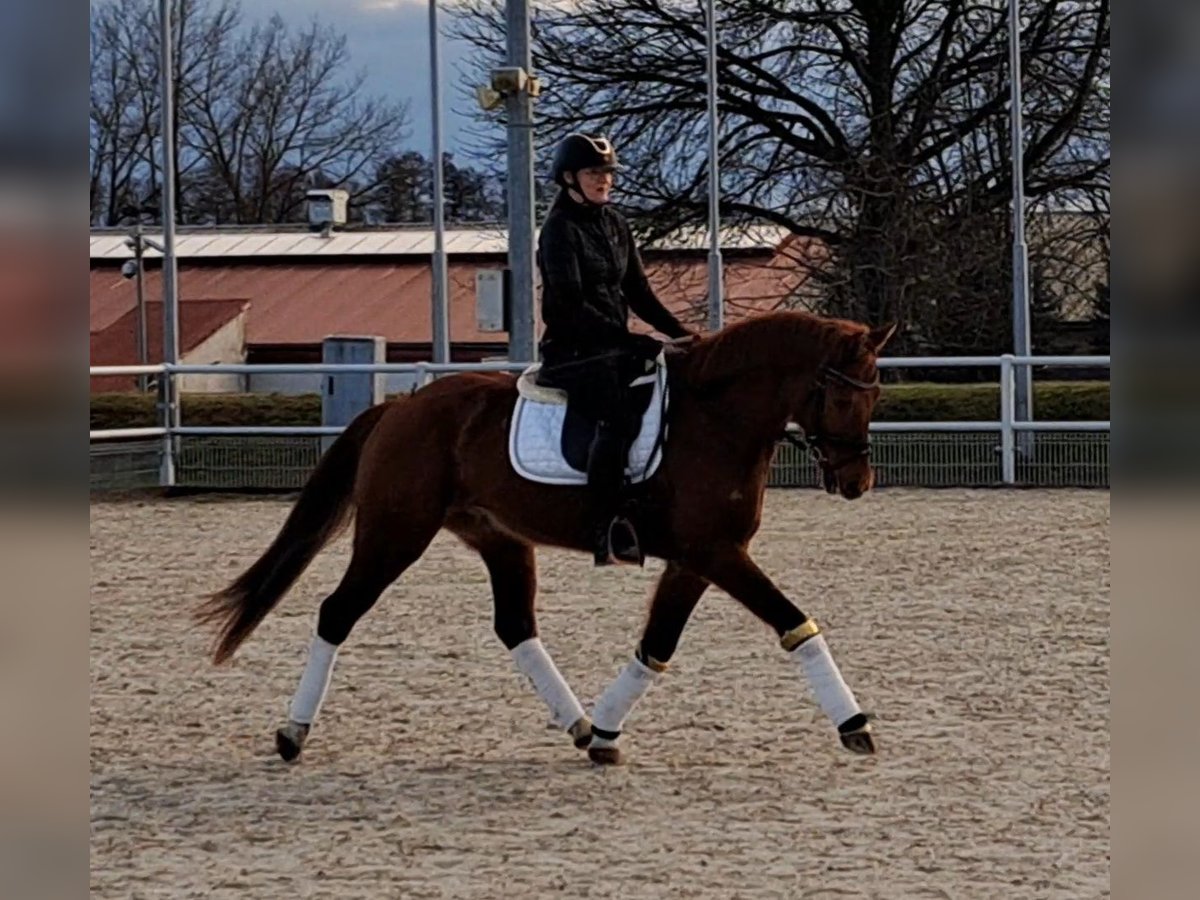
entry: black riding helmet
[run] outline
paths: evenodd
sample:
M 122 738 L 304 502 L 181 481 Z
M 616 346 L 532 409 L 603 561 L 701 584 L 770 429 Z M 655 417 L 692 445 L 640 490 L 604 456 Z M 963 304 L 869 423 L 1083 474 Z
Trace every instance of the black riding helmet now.
M 612 144 L 605 136 L 596 134 L 571 133 L 559 145 L 554 156 L 552 172 L 553 181 L 563 187 L 569 187 L 563 176 L 568 172 L 575 173 L 582 169 L 595 168 L 603 168 L 612 171 L 619 167 L 616 152 Z

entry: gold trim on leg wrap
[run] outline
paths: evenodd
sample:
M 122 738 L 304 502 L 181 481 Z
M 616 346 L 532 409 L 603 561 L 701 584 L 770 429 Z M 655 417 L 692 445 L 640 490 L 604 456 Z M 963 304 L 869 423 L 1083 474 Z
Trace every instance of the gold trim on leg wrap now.
M 809 619 L 795 628 L 783 634 L 780 639 L 781 646 L 786 651 L 790 652 L 811 638 L 820 633 L 820 629 L 814 620 Z
M 662 673 L 668 670 L 670 664 L 658 660 L 646 654 L 639 644 L 634 656 L 644 665 L 648 668 L 657 673 Z

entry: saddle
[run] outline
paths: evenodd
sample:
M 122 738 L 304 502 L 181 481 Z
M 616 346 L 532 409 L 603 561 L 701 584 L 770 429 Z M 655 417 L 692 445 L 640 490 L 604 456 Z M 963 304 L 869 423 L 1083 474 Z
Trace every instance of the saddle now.
M 585 484 L 589 449 L 596 430 L 596 423 L 571 403 L 567 391 L 546 378 L 538 362 L 525 369 L 517 381 L 518 395 L 510 428 L 510 462 L 520 475 L 534 481 L 553 484 Z M 641 422 L 627 459 L 626 474 L 632 484 L 647 480 L 659 466 L 666 437 L 666 416 L 668 392 L 665 358 L 661 354 L 657 359 L 646 363 L 646 370 L 630 379 L 626 396 L 632 420 Z

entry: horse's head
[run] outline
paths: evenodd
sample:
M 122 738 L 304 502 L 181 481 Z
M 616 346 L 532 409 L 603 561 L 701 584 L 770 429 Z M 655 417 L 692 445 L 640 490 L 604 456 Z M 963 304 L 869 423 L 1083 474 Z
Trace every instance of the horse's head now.
M 778 441 L 781 417 L 800 425 L 806 437 L 800 444 L 818 457 L 826 489 L 853 500 L 872 488 L 875 477 L 869 461 L 869 426 L 880 391 L 876 357 L 897 329 L 895 324 L 873 329 L 857 322 L 819 316 L 799 310 L 781 310 L 743 319 L 703 338 L 682 357 L 680 373 L 700 397 L 710 397 L 728 422 L 751 440 Z
M 819 368 L 809 386 L 799 399 L 799 407 L 793 412 L 792 419 L 803 429 L 808 447 L 817 457 L 826 491 L 854 500 L 874 486 L 874 472 L 869 459 L 869 426 L 881 389 L 876 361 L 879 353 L 898 327 L 894 324 L 847 336 L 844 346 Z

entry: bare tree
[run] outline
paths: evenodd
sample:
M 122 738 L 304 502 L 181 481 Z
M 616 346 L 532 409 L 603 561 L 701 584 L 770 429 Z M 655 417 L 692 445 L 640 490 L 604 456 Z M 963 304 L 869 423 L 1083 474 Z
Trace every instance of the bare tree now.
M 116 225 L 124 208 L 141 206 L 146 200 L 152 179 L 153 153 L 159 118 L 158 63 L 152 54 L 147 53 L 145 24 L 140 18 L 129 15 L 129 0 L 116 1 L 92 8 L 90 75 L 90 195 L 93 224 Z
M 378 161 L 395 152 L 407 135 L 408 105 L 362 96 L 364 75 L 348 73 L 349 58 L 344 37 L 314 21 L 301 30 L 293 30 L 278 16 L 246 29 L 232 0 L 173 0 L 172 15 L 175 46 L 177 204 L 182 222 L 251 223 L 294 221 L 302 215 L 305 190 L 314 186 L 340 186 L 352 190 L 352 202 L 365 198 L 377 186 L 372 174 Z M 110 0 L 93 7 L 92 120 L 93 222 L 111 222 L 125 194 L 154 197 L 159 184 L 158 4 L 150 0 Z
M 374 186 L 373 180 L 363 178 L 380 158 L 392 151 L 406 138 L 407 106 L 359 98 L 364 76 L 343 77 L 348 57 L 344 38 L 314 23 L 296 34 L 277 15 L 213 57 L 213 65 L 186 86 L 183 134 L 186 147 L 203 161 L 210 177 L 223 185 L 229 206 L 200 211 L 217 220 L 276 222 L 292 220 L 300 213 L 305 188 L 319 185 L 354 186 L 352 202 L 365 196 Z
M 91 125 L 93 190 L 92 221 L 115 224 L 125 206 L 146 207 L 157 198 L 161 177 L 160 166 L 161 120 L 159 71 L 160 61 L 158 4 L 150 0 L 107 0 L 93 4 L 91 43 Z M 239 9 L 230 1 L 210 2 L 178 0 L 173 5 L 176 130 L 177 207 L 186 218 L 185 190 L 193 170 L 202 168 L 204 162 L 188 152 L 181 138 L 186 113 L 186 88 L 214 66 L 214 58 L 233 38 L 241 23 Z
M 898 317 L 906 327 L 898 352 L 930 345 L 993 349 L 1006 332 L 1010 179 L 1006 4 L 945 0 L 727 0 L 719 5 L 719 72 L 721 211 L 725 221 L 768 221 L 826 246 L 828 254 L 802 254 L 801 259 L 822 261 L 812 272 L 824 310 L 877 322 Z M 627 165 L 620 184 L 647 239 L 706 218 L 705 22 L 700 0 L 582 0 L 541 6 L 535 18 L 534 66 L 545 85 L 537 110 L 543 157 L 565 132 L 580 128 L 603 130 L 615 138 Z M 1034 209 L 1052 209 L 1107 190 L 1109 0 L 1027 0 L 1022 5 L 1027 191 Z M 498 64 L 505 17 L 500 0 L 468 0 L 456 8 L 454 31 L 477 46 L 480 69 Z

